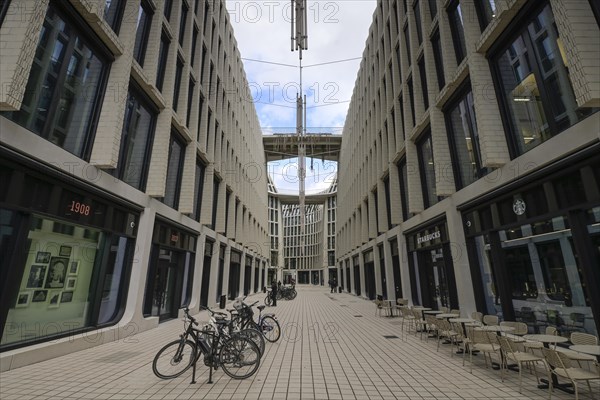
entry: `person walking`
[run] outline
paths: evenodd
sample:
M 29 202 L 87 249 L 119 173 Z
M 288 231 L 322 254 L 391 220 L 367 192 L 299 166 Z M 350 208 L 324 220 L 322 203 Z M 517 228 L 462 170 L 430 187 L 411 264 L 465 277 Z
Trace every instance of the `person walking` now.
M 333 293 L 334 291 L 334 280 L 332 279 L 330 279 L 328 283 L 329 283 L 330 289 L 331 287 L 330 293 Z
M 271 290 L 272 302 L 272 306 L 277 306 L 277 299 L 278 285 L 276 281 L 274 280 L 272 281 Z

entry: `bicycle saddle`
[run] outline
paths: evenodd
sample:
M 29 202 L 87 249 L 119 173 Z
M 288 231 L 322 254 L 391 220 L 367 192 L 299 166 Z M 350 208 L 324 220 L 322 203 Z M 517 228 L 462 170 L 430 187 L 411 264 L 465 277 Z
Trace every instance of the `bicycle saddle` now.
M 267 307 L 264 305 L 260 305 L 256 307 L 261 311 L 265 309 Z

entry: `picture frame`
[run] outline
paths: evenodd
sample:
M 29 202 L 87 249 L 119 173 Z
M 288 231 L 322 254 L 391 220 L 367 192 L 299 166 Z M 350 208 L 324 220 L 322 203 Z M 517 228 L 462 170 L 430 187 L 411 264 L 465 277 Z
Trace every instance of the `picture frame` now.
M 66 277 L 68 271 L 69 259 L 65 257 L 52 257 L 50 263 L 47 275 L 45 284 L 45 288 L 53 289 L 64 288 Z
M 46 275 L 47 265 L 31 265 L 28 278 L 27 277 L 26 288 L 41 288 L 43 287 Z
M 44 252 L 38 251 L 36 255 L 36 259 L 35 262 L 38 263 L 47 264 L 50 262 L 51 254 L 50 252 Z
M 72 248 L 71 246 L 60 246 L 59 256 L 64 257 L 69 257 L 71 256 Z
M 74 276 L 78 275 L 79 267 L 79 260 L 74 260 L 70 262 L 69 266 L 69 270 L 68 275 L 73 276 Z
M 60 302 L 61 304 L 66 303 L 70 303 L 71 301 L 72 303 L 74 291 L 64 291 L 63 293 L 62 291 Z
M 77 278 L 75 277 L 68 277 L 66 280 L 65 290 L 74 290 L 76 286 Z
M 19 292 L 16 303 L 15 308 L 21 308 L 28 307 L 30 303 L 31 299 L 32 292 L 30 291 L 22 291 L 24 292 Z
M 62 292 L 58 290 L 54 290 L 49 292 L 48 297 L 49 305 L 48 303 L 48 308 L 58 308 L 60 303 L 61 294 Z
M 46 290 L 35 290 L 33 293 L 33 295 L 31 301 L 33 303 L 42 302 L 46 302 L 48 295 L 48 291 Z

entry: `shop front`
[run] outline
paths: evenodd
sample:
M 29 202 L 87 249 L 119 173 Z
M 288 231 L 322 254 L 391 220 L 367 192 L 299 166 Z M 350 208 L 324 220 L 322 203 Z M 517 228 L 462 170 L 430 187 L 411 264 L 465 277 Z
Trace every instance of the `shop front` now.
M 361 286 L 360 273 L 359 256 L 357 255 L 353 257 L 353 262 L 354 284 L 354 288 L 356 296 L 360 296 L 361 294 Z
M 213 241 L 207 239 L 205 243 L 204 252 L 202 271 L 201 283 L 200 296 L 200 306 L 208 306 L 208 301 L 210 281 L 212 259 L 213 253 L 213 249 L 215 245 Z M 222 276 L 221 279 L 222 282 Z M 220 292 L 219 295 L 220 298 Z
M 144 316 L 150 316 L 159 317 L 160 322 L 178 317 L 178 309 L 188 305 L 190 300 L 195 260 L 195 253 L 197 236 L 172 222 L 163 219 L 158 216 L 154 226 L 144 305 Z
M 350 263 L 350 260 L 346 260 L 346 289 L 348 293 L 351 293 L 352 290 L 351 285 Z
M 531 331 L 542 332 L 546 326 L 555 326 L 565 337 L 576 330 L 597 335 L 600 318 L 600 244 L 600 157 L 597 148 L 593 156 L 580 156 L 578 160 L 549 167 L 525 182 L 517 183 L 463 210 L 463 217 L 475 294 L 478 308 L 481 312 L 501 315 L 504 320 L 515 320 L 527 323 Z
M 244 278 L 244 287 L 243 285 L 244 290 L 243 291 L 244 295 L 248 295 L 250 292 L 251 284 L 252 262 L 252 257 L 247 255 L 245 259 Z
M 223 287 L 224 272 L 225 264 L 225 257 L 226 245 L 220 245 L 219 250 L 219 268 L 217 282 L 216 292 L 216 296 L 215 301 L 218 303 L 221 299 Z
M 85 183 L 31 160 L 25 160 L 9 151 L 1 150 L 0 158 L 0 352 L 114 325 L 120 320 L 125 307 L 133 259 L 137 229 L 141 209 Z
M 260 264 L 260 260 L 258 259 L 255 260 L 254 277 L 254 291 L 256 294 L 259 290 L 259 284 Z
M 395 298 L 398 299 L 404 298 L 402 296 L 402 288 L 400 266 L 400 260 L 399 253 L 398 240 L 399 239 L 395 238 L 389 241 L 390 245 L 392 261 L 392 269 L 394 281 Z
M 459 306 L 453 265 L 445 218 L 410 231 L 406 235 L 411 286 L 414 303 L 420 305 L 438 310 L 442 307 L 455 309 Z

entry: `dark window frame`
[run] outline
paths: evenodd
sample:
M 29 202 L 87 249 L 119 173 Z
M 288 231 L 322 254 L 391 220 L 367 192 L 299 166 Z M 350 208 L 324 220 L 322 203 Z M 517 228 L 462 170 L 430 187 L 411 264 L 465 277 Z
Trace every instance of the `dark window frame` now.
M 167 20 L 168 21 L 170 22 L 171 13 L 172 13 L 173 0 L 164 0 L 164 4 L 163 13 Z
M 200 219 L 202 210 L 202 203 L 204 191 L 204 183 L 206 172 L 206 164 L 198 157 L 196 158 L 195 173 L 195 190 L 194 194 L 195 198 L 194 201 L 194 210 L 192 218 L 200 223 Z M 200 177 L 197 176 L 200 169 L 201 175 Z
M 473 130 L 477 131 L 477 126 L 470 126 L 469 136 L 473 147 L 473 155 L 475 160 L 477 173 L 473 182 L 463 182 L 462 173 L 461 161 L 457 151 L 457 146 L 455 133 L 451 121 L 450 114 L 461 102 L 465 101 L 468 94 L 472 92 L 470 80 L 466 80 L 456 91 L 451 98 L 447 101 L 442 109 L 444 115 L 452 162 L 452 167 L 456 190 L 459 190 L 475 182 L 485 176 L 489 171 L 482 165 L 481 152 L 481 147 L 477 136 L 473 136 Z M 474 117 L 476 122 L 476 114 Z
M 154 14 L 154 10 L 150 6 L 147 0 L 142 0 L 139 6 L 143 9 L 145 16 L 145 21 L 141 35 L 140 48 L 137 47 L 137 29 L 136 32 L 136 45 L 134 45 L 134 58 L 142 68 L 144 66 L 144 62 L 146 54 L 147 46 L 151 29 L 152 21 Z M 140 52 L 135 52 L 137 48 Z
M 437 7 L 437 0 L 428 0 L 428 3 L 430 12 L 431 20 L 433 21 L 435 18 L 438 12 Z
M 118 2 L 116 11 L 112 20 L 106 19 L 107 15 L 106 14 L 106 7 L 104 11 L 103 16 L 105 20 L 115 33 L 115 34 L 119 35 L 122 22 L 124 14 L 125 7 L 127 2 L 126 0 L 112 0 Z
M 404 179 L 404 172 L 405 170 L 408 176 L 408 169 L 406 157 L 402 157 L 396 165 L 398 171 L 399 183 L 401 198 L 401 204 L 403 221 L 405 221 L 409 218 L 408 205 L 408 189 L 405 184 Z
M 431 207 L 440 201 L 440 196 L 435 195 L 438 199 L 430 199 L 428 191 L 428 183 L 425 166 L 425 161 L 423 157 L 423 147 L 425 142 L 429 141 L 431 145 L 431 157 L 433 161 L 435 175 L 435 161 L 433 153 L 433 139 L 431 129 L 429 126 L 421 135 L 416 142 L 418 158 L 420 177 L 424 208 L 426 209 Z M 433 183 L 434 192 L 435 192 L 437 176 Z
M 483 2 L 487 2 L 489 6 L 489 0 L 475 0 L 474 3 L 477 15 L 480 28 L 482 33 L 486 29 L 489 23 L 494 19 L 489 17 L 486 11 L 486 5 L 483 4 Z
M 527 27 L 533 20 L 547 5 L 555 15 L 548 0 L 538 2 L 531 2 L 526 5 L 498 39 L 488 52 L 488 57 L 492 74 L 492 79 L 497 96 L 499 108 L 511 159 L 517 158 L 536 147 L 521 152 L 517 139 L 518 131 L 513 121 L 508 99 L 505 94 L 502 76 L 498 63 L 511 45 L 517 38 L 522 37 L 527 49 L 527 60 L 532 73 L 535 77 L 540 95 L 542 107 L 545 114 L 549 132 L 551 136 L 547 141 L 557 136 L 563 131 L 572 127 L 595 112 L 581 118 L 578 122 L 563 129 L 558 128 L 551 105 L 549 102 L 550 96 L 542 78 L 543 75 L 534 55 L 529 54 L 534 52 L 534 46 Z
M 172 108 L 176 113 L 178 108 L 179 102 L 179 98 L 181 86 L 183 71 L 184 65 L 184 61 L 179 57 L 177 57 L 175 75 L 174 90 L 173 95 Z
M 196 82 L 190 74 L 188 86 L 188 91 L 186 119 L 186 125 L 189 129 L 191 115 L 192 111 L 193 99 L 195 87 Z
M 424 55 L 422 55 L 417 62 L 417 66 L 418 66 L 421 85 L 423 100 L 424 108 L 426 111 L 429 107 L 429 99 L 427 81 L 426 72 L 426 68 L 425 64 Z
M 9 8 L 11 3 L 11 0 L 4 0 L 0 9 L 0 27 L 1 27 L 7 14 Z
M 599 2 L 596 0 L 589 0 L 590 6 L 594 15 L 598 25 L 600 26 L 600 2 Z
M 169 172 L 168 169 L 168 164 L 171 159 L 171 149 L 174 142 L 181 146 L 181 156 L 178 163 L 177 167 L 176 180 L 174 189 L 174 193 L 173 204 L 166 204 L 164 196 L 161 201 L 166 205 L 176 210 L 180 209 L 179 208 L 180 194 L 183 181 L 183 172 L 185 161 L 185 154 L 187 146 L 186 142 L 182 136 L 176 129 L 172 127 L 171 132 L 169 143 L 169 153 L 167 161 L 167 175 L 166 179 L 168 179 Z M 165 191 L 168 186 L 170 184 L 165 180 Z
M 156 123 L 159 111 L 159 110 L 156 106 L 140 86 L 135 82 L 131 80 L 129 88 L 129 94 L 133 95 L 140 104 L 142 106 L 146 108 L 152 115 L 151 125 L 149 129 L 150 138 L 148 139 L 144 153 L 144 160 L 140 177 L 140 186 L 136 189 L 145 192 L 151 158 L 153 143 L 155 135 Z M 123 179 L 124 169 L 126 165 L 124 161 L 124 155 L 129 151 L 129 147 L 128 143 L 124 143 L 125 135 L 121 134 L 121 139 L 119 155 L 119 161 L 115 170 L 113 170 L 113 175 L 127 184 Z M 124 118 L 123 127 L 128 123 Z
M 450 27 L 451 33 L 457 64 L 460 65 L 467 55 L 466 42 L 463 19 L 462 17 L 455 14 L 460 6 L 460 0 L 453 0 L 447 9 L 448 18 Z M 458 29 L 457 25 L 454 23 L 457 19 L 461 20 L 462 36 Z M 462 7 L 461 12 L 462 14 Z
M 193 27 L 192 45 L 190 61 L 190 66 L 194 68 L 195 62 L 195 57 L 196 53 L 197 41 L 199 33 L 199 29 L 195 23 Z
M 413 76 L 411 75 L 408 79 L 407 81 L 407 85 L 409 93 L 408 94 L 410 106 L 412 121 L 412 125 L 413 129 L 417 124 L 416 117 L 415 103 L 414 98 L 414 93 Z
M 406 23 L 403 29 L 403 33 L 405 41 L 405 45 L 407 54 L 408 65 L 410 68 L 411 62 L 411 52 L 410 39 L 410 35 L 408 23 Z
M 98 81 L 94 101 L 93 109 L 89 115 L 89 122 L 80 154 L 71 153 L 84 160 L 89 161 L 103 104 L 112 63 L 115 59 L 110 51 L 75 9 L 67 2 L 50 1 L 44 19 L 44 25 L 47 13 L 50 8 L 70 26 L 71 32 L 65 51 L 64 62 L 56 76 L 56 85 L 52 92 L 48 115 L 53 115 L 58 108 L 63 90 L 61 90 L 67 78 L 69 64 L 68 60 L 73 53 L 75 41 L 80 40 L 92 51 L 99 62 L 103 64 Z M 23 128 L 49 141 L 48 139 L 54 124 L 52 124 L 53 118 L 47 118 L 42 129 L 38 133 L 24 126 Z M 28 80 L 32 77 L 30 72 Z M 40 46 L 37 42 L 36 49 Z M 88 92 L 86 96 L 92 96 Z M 66 151 L 70 152 L 62 147 L 57 145 Z
M 413 5 L 413 9 L 415 21 L 416 30 L 417 32 L 418 43 L 419 47 L 421 45 L 423 41 L 422 20 L 420 10 L 420 1 L 416 0 Z
M 156 86 L 159 91 L 162 92 L 167 64 L 169 55 L 170 40 L 164 29 L 161 34 L 161 40 L 159 53 L 159 57 L 157 71 Z
M 180 22 L 178 40 L 179 44 L 183 47 L 183 43 L 185 36 L 187 21 L 187 17 L 189 9 L 185 1 L 182 1 L 181 6 Z
M 446 83 L 445 80 L 443 62 L 443 56 L 441 46 L 441 40 L 439 30 L 437 27 L 430 39 L 432 45 L 432 49 L 436 70 L 436 74 L 438 82 L 438 86 L 439 90 L 442 90 Z

